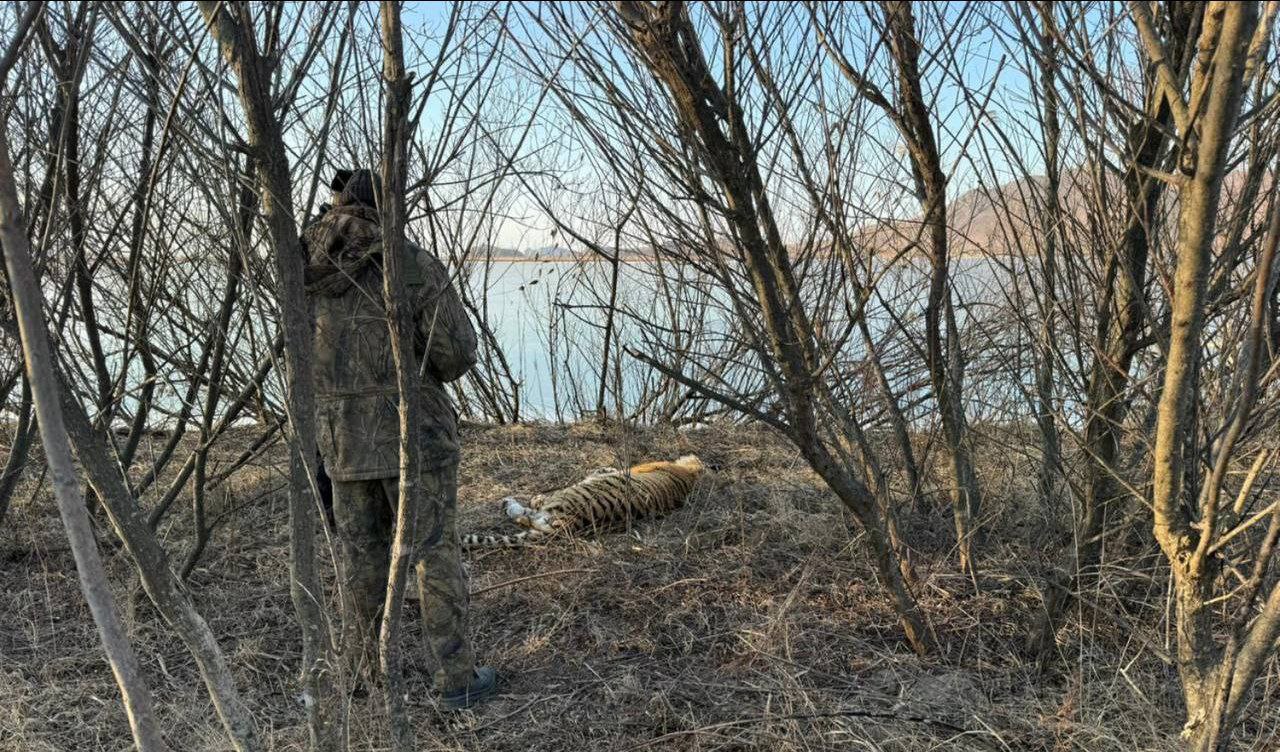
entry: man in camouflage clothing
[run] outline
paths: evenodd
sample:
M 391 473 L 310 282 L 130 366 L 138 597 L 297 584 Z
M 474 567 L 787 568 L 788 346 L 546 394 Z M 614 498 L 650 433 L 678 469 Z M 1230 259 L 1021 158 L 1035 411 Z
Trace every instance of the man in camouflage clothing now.
M 356 675 L 370 675 L 377 665 L 376 636 L 387 583 L 400 469 L 399 396 L 383 292 L 382 249 L 375 174 L 367 170 L 341 171 L 332 183 L 333 203 L 302 233 L 308 254 L 307 287 L 315 318 L 318 442 L 333 489 L 333 512 L 344 560 L 344 650 Z M 493 693 L 497 681 L 493 668 L 476 668 L 466 629 L 468 594 L 456 524 L 456 481 L 459 447 L 455 412 L 443 385 L 464 375 L 475 364 L 476 336 L 444 266 L 426 251 L 405 243 L 406 284 L 416 312 L 417 353 L 422 381 L 422 434 L 420 442 L 424 507 L 419 510 L 415 557 L 424 635 L 436 666 L 435 680 L 445 708 L 465 708 Z

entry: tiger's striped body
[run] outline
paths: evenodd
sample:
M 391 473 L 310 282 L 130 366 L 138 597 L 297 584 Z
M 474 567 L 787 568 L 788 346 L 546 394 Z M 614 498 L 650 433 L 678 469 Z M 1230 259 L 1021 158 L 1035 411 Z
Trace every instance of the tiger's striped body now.
M 463 549 L 521 546 L 563 532 L 576 532 L 628 521 L 635 518 L 669 513 L 684 502 L 704 470 L 704 464 L 695 455 L 685 455 L 673 462 L 652 462 L 634 466 L 626 470 L 611 469 L 597 472 L 569 487 L 544 495 L 535 496 L 526 504 L 513 497 L 504 498 L 504 512 L 517 524 L 527 529 L 515 534 L 469 534 L 462 537 Z

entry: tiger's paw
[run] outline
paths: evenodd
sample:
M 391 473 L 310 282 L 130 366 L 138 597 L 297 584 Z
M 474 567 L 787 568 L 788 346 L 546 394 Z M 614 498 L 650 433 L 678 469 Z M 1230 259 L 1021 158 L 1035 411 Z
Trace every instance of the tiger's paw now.
M 510 518 L 518 522 L 520 518 L 529 514 L 532 510 L 526 507 L 520 500 L 515 497 L 510 496 L 503 499 L 503 512 Z
M 555 522 L 552 516 L 542 511 L 533 511 L 528 515 L 527 519 L 531 527 L 543 533 L 550 533 L 554 531 L 555 526 Z

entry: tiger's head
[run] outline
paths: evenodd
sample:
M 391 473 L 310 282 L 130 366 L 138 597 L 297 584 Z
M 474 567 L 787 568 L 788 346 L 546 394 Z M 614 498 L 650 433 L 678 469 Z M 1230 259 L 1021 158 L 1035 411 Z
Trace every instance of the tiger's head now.
M 674 464 L 687 469 L 692 472 L 700 473 L 707 469 L 705 465 L 697 455 L 693 454 L 689 454 L 681 456 L 675 460 Z
M 679 457 L 673 462 L 667 464 L 665 469 L 674 475 L 682 476 L 691 482 L 696 482 L 708 468 L 696 454 L 688 454 Z

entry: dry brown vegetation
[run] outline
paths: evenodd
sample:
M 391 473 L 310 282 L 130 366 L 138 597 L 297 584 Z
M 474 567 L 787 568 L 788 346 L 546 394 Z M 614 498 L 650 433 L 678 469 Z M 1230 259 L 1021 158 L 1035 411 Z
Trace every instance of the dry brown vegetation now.
M 1164 571 L 1119 556 L 1093 597 L 1097 610 L 1078 610 L 1059 636 L 1067 667 L 1038 672 L 1021 652 L 1026 625 L 1040 604 L 1032 578 L 1048 556 L 1046 512 L 1036 503 L 1034 459 L 1020 452 L 1018 431 L 985 429 L 977 451 L 993 545 L 984 548 L 977 585 L 956 574 L 947 512 L 940 499 L 924 516 L 904 513 L 904 525 L 918 551 L 921 607 L 938 640 L 938 654 L 920 660 L 905 645 L 893 610 L 846 512 L 791 446 L 763 429 L 714 425 L 694 432 L 634 431 L 585 424 L 569 426 L 468 427 L 460 497 L 468 530 L 500 524 L 495 500 L 506 494 L 551 489 L 594 468 L 695 451 L 722 468 L 681 511 L 630 529 L 529 550 L 488 552 L 471 557 L 474 630 L 481 653 L 505 672 L 502 696 L 481 710 L 447 721 L 434 713 L 414 609 L 407 609 L 406 679 L 420 750 L 535 750 L 597 749 L 1176 750 L 1182 717 L 1175 669 L 1164 663 Z M 47 489 L 24 488 L 0 537 L 0 750 L 129 749 L 130 732 L 84 603 Z M 306 749 L 306 721 L 295 696 L 299 643 L 288 591 L 286 469 L 278 452 L 238 472 L 216 502 L 232 506 L 190 583 L 191 594 L 220 639 L 271 750 Z M 162 730 L 175 749 L 222 750 L 228 746 L 189 656 L 136 587 L 131 565 L 120 553 L 108 554 L 108 570 L 156 702 Z M 1268 749 L 1280 727 L 1274 668 L 1237 734 L 1247 748 Z M 386 728 L 379 702 L 356 698 L 351 706 L 352 750 L 385 749 Z M 176 518 L 163 537 L 184 540 L 189 522 Z
M 12 420 L 0 483 L 6 743 L 18 749 L 121 747 L 315 750 L 507 747 L 1156 749 L 1184 744 L 1197 752 L 1276 748 L 1276 649 L 1280 639 L 1280 142 L 1280 1 L 906 2 L 347 2 L 31 3 L 0 5 L 0 420 Z M 473 428 L 462 482 L 469 523 L 490 525 L 498 495 L 560 487 L 598 466 L 695 450 L 725 469 L 700 502 L 667 519 L 548 549 L 475 558 L 477 636 L 512 678 L 499 704 L 441 727 L 420 664 L 400 675 L 402 575 L 414 529 L 416 361 L 404 315 L 393 315 L 404 471 L 373 699 L 348 700 L 334 551 L 318 516 L 312 339 L 303 241 L 336 168 L 379 172 L 384 251 L 411 240 L 447 266 L 479 335 L 478 365 L 449 388 L 464 419 L 492 426 L 543 418 L 648 428 Z M 515 234 L 602 261 L 504 283 L 489 253 Z M 400 263 L 383 263 L 385 310 L 405 312 Z M 70 548 L 61 545 L 50 501 L 56 500 Z M 651 249 L 651 260 L 629 265 L 626 248 Z M 724 426 L 674 434 L 711 416 Z

